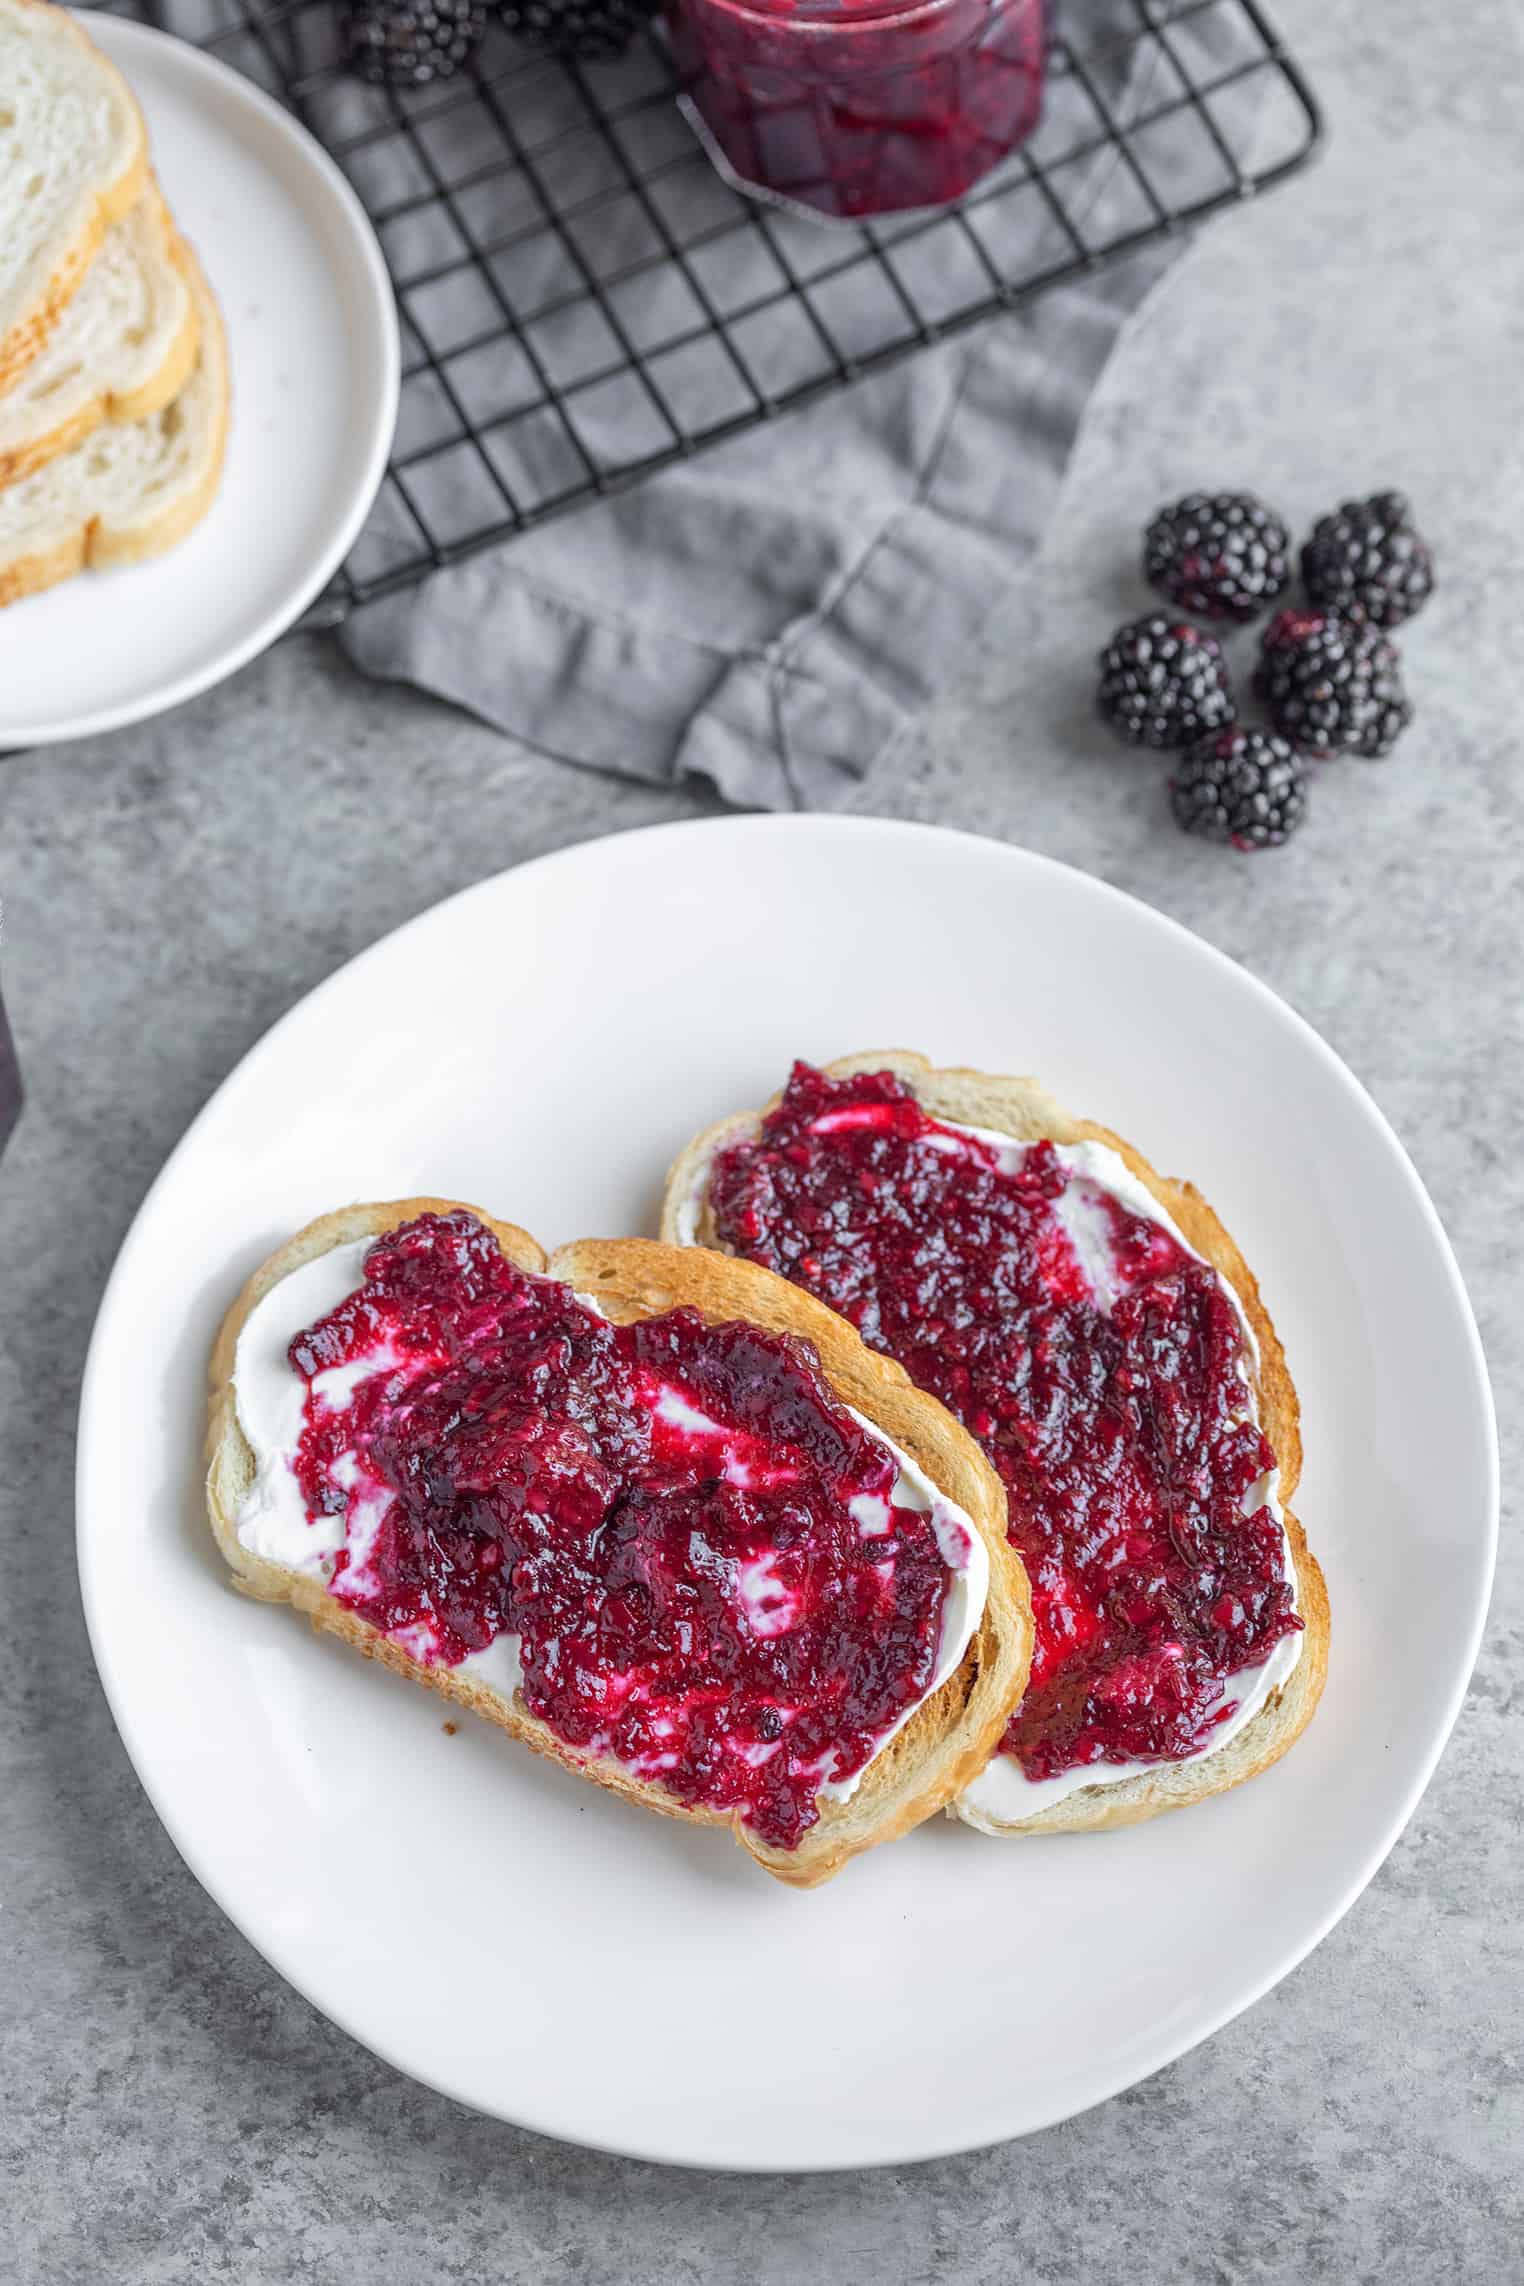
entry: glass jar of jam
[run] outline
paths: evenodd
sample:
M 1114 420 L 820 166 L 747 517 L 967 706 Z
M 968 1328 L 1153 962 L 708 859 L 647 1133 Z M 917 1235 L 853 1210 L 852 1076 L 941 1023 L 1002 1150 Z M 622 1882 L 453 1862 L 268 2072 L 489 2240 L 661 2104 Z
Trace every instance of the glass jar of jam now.
M 964 193 L 1029 135 L 1040 113 L 1045 49 L 1044 0 L 739 0 L 669 0 L 667 19 L 688 99 L 722 164 L 741 182 L 836 217 L 855 218 L 945 204 Z

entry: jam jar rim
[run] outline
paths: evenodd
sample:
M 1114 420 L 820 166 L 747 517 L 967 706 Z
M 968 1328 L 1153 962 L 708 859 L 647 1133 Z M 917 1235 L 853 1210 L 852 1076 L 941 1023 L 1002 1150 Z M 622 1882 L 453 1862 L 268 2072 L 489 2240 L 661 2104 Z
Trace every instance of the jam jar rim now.
M 870 0 L 862 8 L 843 7 L 840 0 L 799 0 L 799 4 L 786 4 L 786 0 L 683 0 L 688 11 L 695 15 L 711 12 L 782 31 L 805 40 L 850 39 L 854 33 L 878 30 L 891 25 L 898 27 L 936 19 L 967 5 L 967 0 Z M 1022 12 L 1042 16 L 1045 0 L 985 0 L 985 12 L 991 17 Z

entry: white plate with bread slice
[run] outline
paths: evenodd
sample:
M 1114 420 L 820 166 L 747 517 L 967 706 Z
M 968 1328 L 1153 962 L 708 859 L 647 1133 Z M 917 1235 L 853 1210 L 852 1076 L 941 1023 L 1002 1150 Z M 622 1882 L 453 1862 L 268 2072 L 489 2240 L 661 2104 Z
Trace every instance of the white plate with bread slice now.
M 138 23 L 94 12 L 72 15 L 41 0 L 0 0 L 0 750 L 109 731 L 178 703 L 231 673 L 275 639 L 325 587 L 354 541 L 380 480 L 396 419 L 399 352 L 393 295 L 372 229 L 340 170 L 296 122 L 258 88 L 209 56 Z
M 101 1307 L 81 1398 L 78 1537 L 85 1612 L 108 1699 L 146 1791 L 192 1870 L 277 1971 L 399 2069 L 481 2110 L 587 2144 L 681 2164 L 791 2170 L 908 2162 L 1051 2126 L 1179 2057 L 1290 1971 L 1361 1893 L 1417 1803 L 1458 1711 L 1485 1616 L 1497 1525 L 1496 1435 L 1476 1329 L 1445 1237 L 1401 1145 L 1334 1053 L 1252 976 L 1155 912 L 1054 862 L 956 833 L 883 821 L 802 817 L 668 826 L 575 848 L 478 885 L 370 949 L 285 1018 L 224 1083 L 165 1168 L 128 1235 Z

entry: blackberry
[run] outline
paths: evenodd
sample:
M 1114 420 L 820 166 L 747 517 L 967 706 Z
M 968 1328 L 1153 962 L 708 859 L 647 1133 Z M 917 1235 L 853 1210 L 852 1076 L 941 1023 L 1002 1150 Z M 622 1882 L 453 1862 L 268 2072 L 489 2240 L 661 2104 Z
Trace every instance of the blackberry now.
M 1290 537 L 1282 521 L 1254 496 L 1191 494 L 1159 512 L 1147 529 L 1144 546 L 1144 577 L 1182 609 L 1200 617 L 1246 623 L 1271 606 L 1284 590 L 1290 573 Z
M 1431 552 L 1412 523 L 1408 501 L 1401 493 L 1386 492 L 1362 501 L 1345 501 L 1336 512 L 1319 519 L 1301 553 L 1302 576 L 1313 602 L 1386 629 L 1397 626 L 1417 612 L 1430 597 L 1434 583 Z
M 1186 831 L 1248 852 L 1283 844 L 1302 822 L 1306 808 L 1305 777 L 1298 757 L 1287 741 L 1254 729 L 1232 726 L 1201 739 L 1180 758 L 1170 781 L 1170 800 L 1177 823 Z
M 421 87 L 452 76 L 479 46 L 486 30 L 485 0 L 352 0 L 344 16 L 345 47 L 352 68 L 373 84 L 395 87 Z
M 501 0 L 499 15 L 507 31 L 561 57 L 586 62 L 611 60 L 625 52 L 638 30 L 655 15 L 662 0 Z
M 1278 614 L 1265 633 L 1253 688 L 1264 700 L 1277 730 L 1307 753 L 1323 756 L 1344 751 L 1375 759 L 1386 754 L 1412 719 L 1412 708 L 1404 690 L 1398 649 L 1376 628 L 1327 611 L 1285 611 Z
M 1096 702 L 1103 720 L 1127 743 L 1158 749 L 1184 747 L 1207 732 L 1232 722 L 1235 710 L 1222 650 L 1215 637 L 1158 614 L 1122 626 L 1099 657 L 1100 677 Z

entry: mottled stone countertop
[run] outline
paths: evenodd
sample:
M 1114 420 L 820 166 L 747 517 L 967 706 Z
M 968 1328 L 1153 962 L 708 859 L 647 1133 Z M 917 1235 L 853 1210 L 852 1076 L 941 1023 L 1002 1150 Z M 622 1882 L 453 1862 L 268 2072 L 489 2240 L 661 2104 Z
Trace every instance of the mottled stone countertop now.
M 1524 1746 L 1519 1677 L 1524 1580 L 1508 1526 L 1489 1636 L 1459 1727 L 1413 1824 L 1364 1898 L 1307 1963 L 1234 2025 L 1130 2094 L 1030 2142 L 887 2174 L 784 2181 L 684 2174 L 590 2155 L 482 2120 L 397 2077 L 275 1980 L 185 1870 L 136 1785 L 93 1677 L 72 1560 L 72 1431 L 82 1359 L 102 1281 L 144 1189 L 193 1111 L 268 1023 L 355 950 L 452 889 L 536 852 L 707 806 L 574 774 L 426 701 L 363 683 L 316 638 L 289 640 L 222 689 L 156 724 L 0 764 L 5 985 L 31 1098 L 0 1172 L 6 1656 L 0 1667 L 1 2277 L 21 2281 L 555 2281 L 1082 2280 L 1424 2282 L 1524 2279 Z M 1524 31 L 1515 0 L 1388 0 L 1380 8 L 1273 0 L 1330 108 L 1332 146 L 1314 173 L 1209 229 L 1134 324 L 1095 399 L 1037 579 L 996 617 L 953 692 L 857 798 L 861 810 L 950 822 L 1050 852 L 1138 893 L 1250 966 L 1312 1020 L 1372 1089 L 1417 1160 L 1459 1252 L 1495 1376 L 1508 1484 L 1520 1426 L 1524 1087 L 1524 548 L 1524 164 Z M 1302 522 L 1350 490 L 1402 483 L 1443 549 L 1443 589 L 1407 645 L 1420 720 L 1392 765 L 1331 770 L 1301 838 L 1275 857 L 1245 861 L 1184 841 L 1161 813 L 1157 773 L 1101 746 L 1084 724 L 1087 656 L 1127 601 L 1118 575 L 1154 502 L 1196 482 L 1253 484 Z

